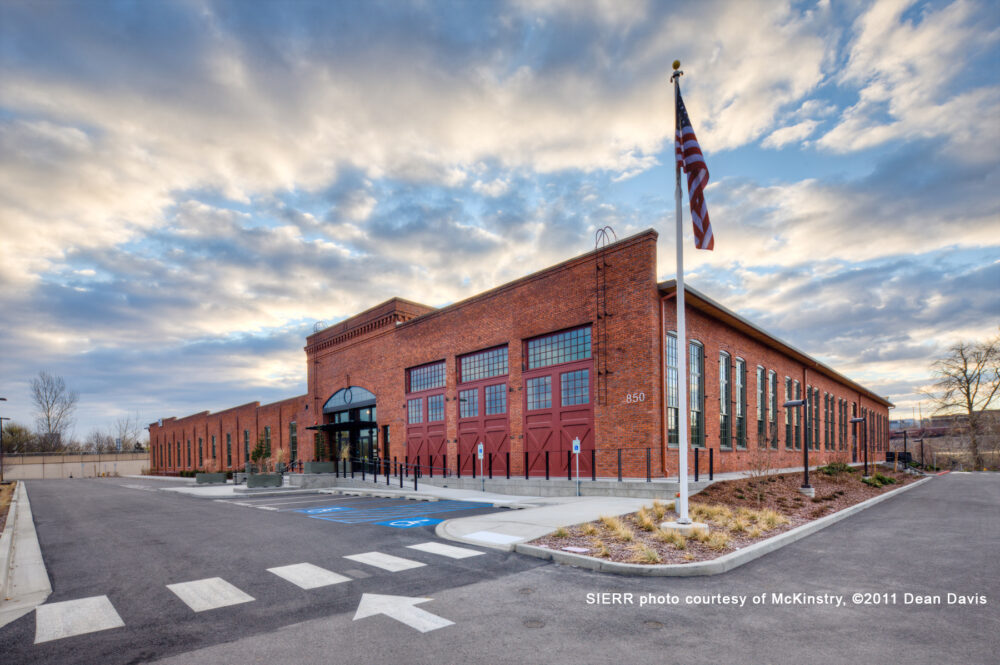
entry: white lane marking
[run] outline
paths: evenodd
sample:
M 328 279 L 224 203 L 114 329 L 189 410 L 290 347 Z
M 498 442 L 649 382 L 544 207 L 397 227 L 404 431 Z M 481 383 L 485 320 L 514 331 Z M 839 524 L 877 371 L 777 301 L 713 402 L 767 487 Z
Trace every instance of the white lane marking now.
M 374 551 L 370 552 L 345 556 L 344 558 L 361 563 L 393 572 L 424 566 L 423 563 Z
M 221 578 L 216 577 L 181 583 L 167 585 L 167 587 L 195 612 L 199 612 L 246 602 L 254 601 L 255 599 Z
M 309 563 L 300 563 L 291 565 L 266 569 L 270 572 L 304 589 L 311 589 L 351 581 L 350 578 Z
M 435 542 L 427 542 L 408 546 L 408 548 L 448 557 L 455 559 L 462 559 L 484 554 L 484 552 L 444 544 Z
M 36 629 L 35 644 L 98 631 L 121 627 L 125 624 L 106 595 L 42 605 L 36 608 Z
M 462 537 L 486 543 L 499 544 L 508 544 L 524 540 L 524 538 L 490 531 L 479 531 L 472 533 L 466 534 Z
M 454 624 L 454 622 L 414 606 L 432 600 L 431 598 L 417 598 L 363 593 L 362 597 L 353 620 L 356 620 L 380 614 L 384 614 L 417 630 L 424 633 Z

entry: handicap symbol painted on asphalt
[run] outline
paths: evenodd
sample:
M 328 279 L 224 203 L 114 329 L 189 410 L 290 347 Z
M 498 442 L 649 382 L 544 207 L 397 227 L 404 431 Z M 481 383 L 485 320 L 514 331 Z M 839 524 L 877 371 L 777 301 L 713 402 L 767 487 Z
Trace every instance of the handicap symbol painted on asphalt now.
M 328 513 L 332 512 L 345 510 L 347 508 L 340 506 L 325 506 L 323 507 L 315 507 L 298 509 L 294 512 L 298 512 L 311 515 Z
M 401 519 L 389 521 L 378 522 L 374 523 L 376 524 L 398 528 L 411 528 L 421 526 L 437 524 L 443 521 L 439 519 L 425 518 L 414 518 L 412 519 Z

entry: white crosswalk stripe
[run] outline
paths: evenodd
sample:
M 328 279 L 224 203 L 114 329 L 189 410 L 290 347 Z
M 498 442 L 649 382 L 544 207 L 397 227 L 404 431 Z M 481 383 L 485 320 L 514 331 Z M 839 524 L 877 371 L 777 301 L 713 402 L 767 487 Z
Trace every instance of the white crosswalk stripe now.
M 396 572 L 400 571 L 425 566 L 423 563 L 375 551 L 358 554 L 345 556 L 344 558 L 392 572 Z
M 36 607 L 36 625 L 35 644 L 51 641 L 73 636 L 125 626 L 123 621 L 106 595 L 47 604 Z
M 435 542 L 427 542 L 408 546 L 408 548 L 456 559 L 463 559 L 484 554 L 484 552 L 461 547 L 453 546 Z
M 216 577 L 181 583 L 167 585 L 167 587 L 195 612 L 199 612 L 252 601 L 255 599 L 221 578 Z
M 309 563 L 301 563 L 281 567 L 269 568 L 268 571 L 304 589 L 311 589 L 351 581 L 350 578 Z

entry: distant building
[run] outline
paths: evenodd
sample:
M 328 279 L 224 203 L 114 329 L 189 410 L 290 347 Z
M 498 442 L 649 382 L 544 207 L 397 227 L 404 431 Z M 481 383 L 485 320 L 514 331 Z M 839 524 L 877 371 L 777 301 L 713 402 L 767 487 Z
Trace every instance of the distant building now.
M 833 459 L 859 460 L 864 440 L 874 452 L 886 449 L 889 437 L 888 401 L 772 335 L 694 289 L 687 289 L 689 414 L 678 414 L 677 348 L 673 281 L 656 283 L 656 231 L 649 230 L 440 309 L 394 298 L 306 338 L 307 394 L 264 406 L 256 402 L 212 414 L 206 412 L 150 424 L 152 465 L 166 472 L 206 468 L 210 459 L 223 469 L 242 469 L 259 436 L 290 460 L 378 457 L 469 473 L 480 441 L 495 474 L 530 475 L 566 475 L 572 442 L 579 439 L 581 475 L 616 476 L 621 461 L 623 475 L 637 477 L 652 476 L 677 475 L 678 418 L 689 418 L 691 447 L 715 452 L 716 469 L 747 469 L 756 450 L 766 451 L 776 468 L 801 464 L 803 444 L 811 446 L 815 463 Z M 809 432 L 801 409 L 783 410 L 784 401 L 801 398 L 809 400 Z M 857 416 L 865 418 L 864 432 L 848 420 Z

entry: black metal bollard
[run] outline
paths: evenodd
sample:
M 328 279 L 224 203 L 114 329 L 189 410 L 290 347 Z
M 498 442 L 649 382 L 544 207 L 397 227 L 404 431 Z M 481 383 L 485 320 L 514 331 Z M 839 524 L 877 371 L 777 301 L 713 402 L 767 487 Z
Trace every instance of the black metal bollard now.
M 414 491 L 418 491 L 418 478 L 420 474 L 419 457 L 418 458 L 418 464 L 414 471 L 413 476 L 414 488 L 413 486 Z
M 433 464 L 434 460 L 434 456 L 430 454 L 429 459 L 429 477 L 433 478 L 433 472 L 434 466 Z
M 550 479 L 549 474 L 549 451 L 545 451 L 545 479 L 548 480 Z
M 367 464 L 365 460 L 361 466 L 362 477 L 362 481 L 365 482 L 366 478 L 366 470 L 365 468 Z
M 390 464 L 388 459 L 386 459 L 383 464 L 384 468 L 386 481 L 386 485 L 389 486 L 390 482 Z
M 505 453 L 506 479 L 510 479 L 510 455 L 509 451 Z
M 618 473 L 618 481 L 621 482 L 622 480 L 622 449 L 619 448 L 617 451 Z
M 591 449 L 591 459 L 592 477 L 592 481 L 596 481 L 596 449 Z
M 528 480 L 529 478 L 529 455 L 526 450 L 524 453 L 524 467 L 525 479 Z
M 567 480 L 572 480 L 572 452 L 567 450 Z
M 462 469 L 461 461 L 461 457 L 460 452 L 457 456 L 456 473 L 457 478 L 461 479 L 461 467 Z
M 416 458 L 414 473 L 416 474 L 420 472 L 421 466 L 421 462 L 419 454 Z
M 493 454 L 491 451 L 488 455 L 488 475 L 489 479 L 493 479 Z
M 442 477 L 446 477 L 449 475 L 449 471 L 447 461 L 447 456 L 445 453 L 442 457 Z
M 714 479 L 714 449 L 709 448 L 709 479 L 712 480 Z
M 647 482 L 651 482 L 651 449 L 647 447 L 646 450 L 646 476 Z
M 695 447 L 694 452 L 694 481 L 698 483 L 699 477 L 699 449 Z
M 471 459 L 473 459 L 472 472 L 472 477 L 474 480 L 477 476 L 476 475 L 476 470 L 478 459 L 477 460 L 478 453 Z
M 398 459 L 395 455 L 393 458 L 392 465 L 393 474 L 394 476 L 398 474 Z
M 404 475 L 405 469 L 401 467 L 400 469 L 399 478 L 399 484 L 401 490 L 403 487 Z M 405 466 L 405 461 L 404 464 Z

